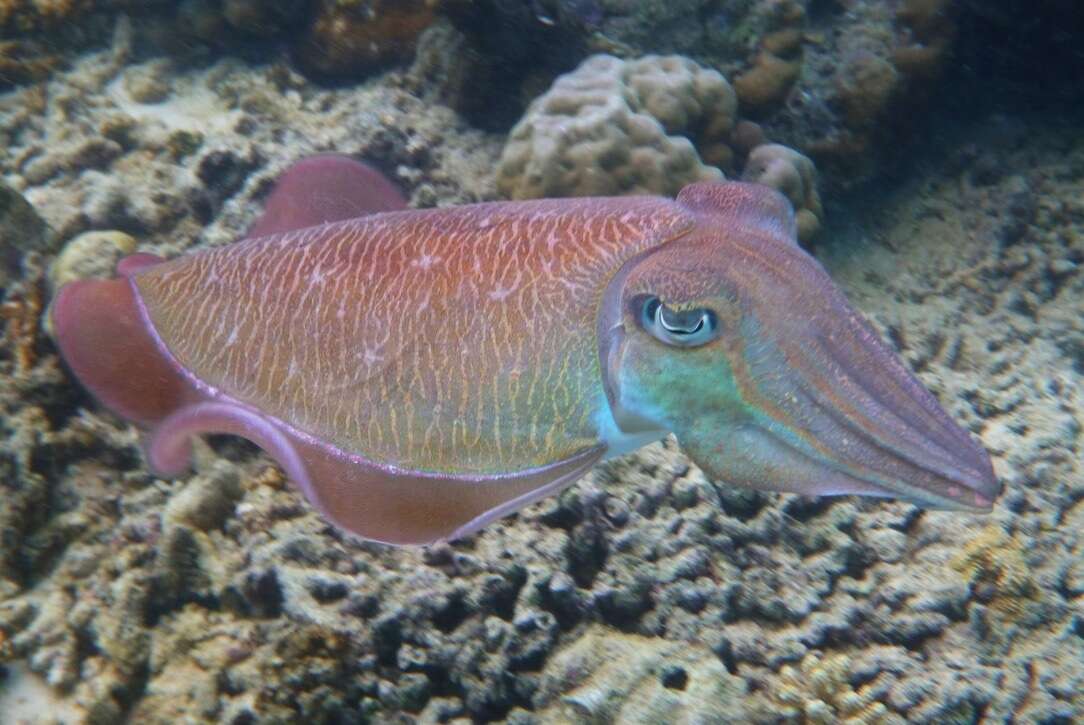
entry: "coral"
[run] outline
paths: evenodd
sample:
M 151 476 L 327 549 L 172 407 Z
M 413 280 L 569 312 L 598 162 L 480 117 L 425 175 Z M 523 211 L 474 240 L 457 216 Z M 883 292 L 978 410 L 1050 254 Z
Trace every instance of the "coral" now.
M 780 0 L 771 4 L 771 22 L 777 29 L 761 37 L 760 48 L 750 67 L 734 79 L 734 88 L 742 105 L 752 114 L 763 114 L 782 103 L 801 74 L 802 66 L 802 37 L 801 28 L 805 19 L 805 12 L 801 5 L 790 0 Z
M 489 85 L 479 80 L 488 80 L 487 73 L 490 69 L 483 64 L 483 59 L 467 45 L 467 38 L 446 19 L 442 18 L 435 23 L 420 35 L 412 64 L 404 78 L 405 85 L 412 92 L 429 100 L 446 105 L 464 114 L 493 118 L 494 98 L 487 91 Z
M 789 199 L 795 210 L 799 240 L 806 242 L 812 239 L 820 228 L 823 212 L 817 188 L 816 171 L 812 161 L 794 149 L 777 144 L 764 144 L 754 148 L 749 154 L 741 179 L 767 185 L 777 189 Z
M 787 119 L 780 113 L 766 121 L 771 135 L 810 154 L 833 184 L 846 188 L 861 183 L 877 170 L 877 162 L 895 147 L 894 141 L 912 132 L 934 94 L 957 37 L 955 17 L 960 11 L 960 4 L 947 0 L 901 0 L 895 3 L 854 3 L 834 19 L 830 27 L 811 35 L 813 39 L 804 48 L 804 68 L 787 109 Z
M 767 52 L 762 52 L 757 57 L 752 68 L 734 79 L 734 87 L 743 105 L 754 111 L 765 111 L 782 102 L 800 74 L 800 62 L 792 60 L 786 60 Z
M 775 702 L 767 707 L 769 714 L 810 724 L 821 723 L 840 723 L 844 725 L 902 725 L 907 721 L 877 699 L 872 684 L 856 688 L 849 684 L 854 665 L 850 656 L 846 654 L 826 655 L 812 652 L 805 656 L 797 667 L 786 664 L 779 672 L 779 682 L 769 690 L 769 699 Z
M 768 15 L 775 30 L 764 35 L 761 39 L 759 49 L 749 69 L 734 78 L 734 88 L 744 108 L 751 113 L 764 113 L 779 105 L 785 98 L 801 74 L 802 66 L 802 34 L 800 29 L 805 19 L 804 7 L 793 0 L 777 0 L 769 4 Z
M 836 92 L 844 110 L 846 120 L 852 128 L 863 128 L 877 121 L 899 89 L 900 75 L 893 63 L 882 57 L 869 53 L 858 53 L 843 64 L 836 78 Z
M 957 30 L 954 17 L 956 10 L 949 0 L 904 0 L 896 9 L 897 35 L 891 57 L 894 64 L 901 73 L 918 78 L 929 79 L 937 75 L 946 60 Z
M 732 169 L 745 157 L 743 179 L 772 186 L 785 194 L 795 207 L 801 240 L 808 241 L 819 229 L 822 212 L 813 163 L 801 153 L 780 145 L 763 143 L 763 131 L 753 122 L 737 120 L 737 100 L 723 76 L 678 56 L 648 56 L 631 62 L 600 54 L 588 60 L 572 73 L 561 77 L 547 93 L 535 100 L 508 138 L 498 169 L 498 188 L 506 197 L 517 198 L 644 193 L 673 195 L 692 181 L 723 178 L 717 167 Z
M 321 0 L 317 5 L 311 26 L 295 48 L 298 61 L 310 71 L 326 75 L 362 75 L 381 65 L 409 58 L 413 52 L 417 38 L 435 19 L 438 0 Z
M 930 84 L 939 74 L 956 33 L 953 8 L 948 0 L 905 0 L 897 6 L 892 22 L 892 31 L 869 37 L 864 45 L 843 54 L 835 79 L 835 95 L 843 109 L 845 122 L 850 130 L 869 134 L 871 126 L 898 105 L 924 95 Z
M 657 193 L 673 195 L 689 182 L 722 178 L 718 170 L 701 162 L 690 136 L 704 151 L 706 158 L 726 165 L 733 157 L 726 138 L 734 125 L 737 106 L 733 90 L 721 75 L 678 56 L 649 56 L 628 62 L 604 54 L 586 60 L 577 70 L 558 79 L 551 89 L 532 103 L 524 117 L 512 131 L 498 167 L 498 187 L 505 196 L 518 199 L 551 196 L 599 195 L 631 193 Z

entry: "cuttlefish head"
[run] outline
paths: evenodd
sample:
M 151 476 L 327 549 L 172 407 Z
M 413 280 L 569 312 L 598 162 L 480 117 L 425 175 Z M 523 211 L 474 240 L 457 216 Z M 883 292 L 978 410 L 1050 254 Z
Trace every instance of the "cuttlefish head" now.
M 606 391 L 615 423 L 626 433 L 657 429 L 673 431 L 685 452 L 715 480 L 758 489 L 817 495 L 856 494 L 905 498 L 926 506 L 989 510 L 1000 489 L 986 451 L 954 421 L 849 302 L 816 261 L 796 245 L 791 210 L 783 197 L 764 186 L 729 183 L 688 186 L 676 200 L 698 218 L 695 231 L 627 263 L 607 289 L 599 321 L 600 353 Z

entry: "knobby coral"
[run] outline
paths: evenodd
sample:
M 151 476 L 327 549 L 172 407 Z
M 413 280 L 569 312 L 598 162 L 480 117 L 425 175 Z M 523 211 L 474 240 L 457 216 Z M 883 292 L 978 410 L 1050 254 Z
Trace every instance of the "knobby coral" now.
M 734 92 L 723 76 L 678 56 L 649 56 L 630 62 L 607 55 L 598 55 L 587 60 L 575 71 L 560 77 L 549 91 L 536 99 L 511 133 L 498 168 L 498 187 L 505 196 L 518 199 L 558 196 L 652 193 L 674 194 L 689 182 L 722 178 L 718 169 L 703 164 L 690 137 L 707 149 L 720 161 L 728 161 L 733 156 L 725 141 L 736 120 L 737 102 Z
M 558 78 L 550 90 L 535 100 L 510 135 L 498 167 L 498 189 L 506 196 L 517 199 L 565 196 L 591 196 L 641 193 L 673 195 L 690 182 L 719 179 L 746 163 L 744 179 L 772 186 L 786 195 L 795 207 L 801 239 L 807 240 L 817 231 L 822 213 L 812 161 L 795 150 L 775 144 L 765 144 L 758 126 L 748 121 L 737 121 L 738 103 L 734 90 L 722 75 L 681 56 L 647 56 L 627 62 L 609 55 L 594 55 L 574 71 Z

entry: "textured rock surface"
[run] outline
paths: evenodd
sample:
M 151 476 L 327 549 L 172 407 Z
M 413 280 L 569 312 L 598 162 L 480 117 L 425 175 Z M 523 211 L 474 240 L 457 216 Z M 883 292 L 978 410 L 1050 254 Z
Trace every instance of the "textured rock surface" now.
M 900 502 L 760 495 L 707 480 L 669 440 L 599 467 L 578 485 L 460 543 L 423 550 L 390 549 L 346 539 L 315 514 L 262 455 L 230 438 L 201 444 L 195 473 L 176 480 L 155 479 L 143 464 L 137 432 L 96 407 L 66 376 L 39 327 L 46 259 L 29 259 L 24 275 L 6 291 L 0 368 L 0 661 L 21 663 L 91 722 L 449 721 L 456 718 L 547 722 L 592 708 L 604 715 L 621 709 L 598 700 L 609 695 L 707 718 L 731 696 L 753 722 L 942 722 L 964 721 L 1072 722 L 1084 718 L 1084 473 L 1080 461 L 1084 340 L 1084 151 L 1076 125 L 1061 130 L 1029 118 L 1019 134 L 1011 122 L 960 129 L 964 141 L 931 148 L 908 182 L 870 198 L 851 198 L 817 253 L 945 404 L 990 447 L 1007 490 L 990 516 L 924 511 Z M 173 92 L 159 103 L 139 103 L 124 88 L 127 50 L 118 47 L 82 60 L 43 89 L 25 89 L 0 97 L 7 144 L 0 148 L 0 171 L 66 239 L 91 229 L 120 229 L 159 254 L 228 241 L 247 228 L 277 172 L 298 157 L 327 148 L 360 155 L 389 172 L 421 206 L 490 198 L 501 139 L 471 131 L 452 113 L 402 93 L 397 75 L 357 88 L 317 89 L 283 66 L 252 68 L 228 60 L 174 76 Z M 624 659 L 627 669 L 597 661 L 599 650 Z
M 686 723 L 736 721 L 748 717 L 744 705 L 746 685 L 742 679 L 728 672 L 723 663 L 709 649 L 661 639 L 620 633 L 595 625 L 589 627 L 570 645 L 553 656 L 543 671 L 535 700 L 541 720 L 559 722 Z

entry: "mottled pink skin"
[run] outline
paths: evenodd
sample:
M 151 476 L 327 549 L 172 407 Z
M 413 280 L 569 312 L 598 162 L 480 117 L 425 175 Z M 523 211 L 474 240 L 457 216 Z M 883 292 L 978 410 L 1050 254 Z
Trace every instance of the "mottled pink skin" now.
M 381 212 L 407 209 L 407 202 L 399 188 L 375 169 L 344 155 L 322 154 L 299 160 L 280 176 L 266 203 L 265 212 L 246 233 L 246 237 L 257 237 Z

